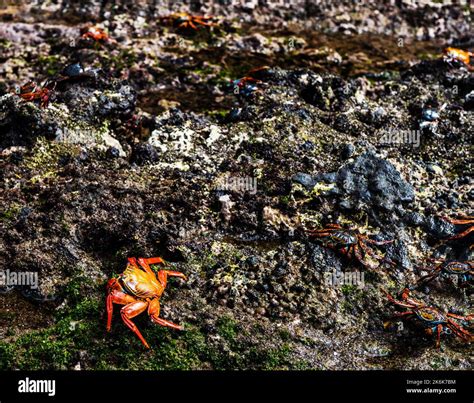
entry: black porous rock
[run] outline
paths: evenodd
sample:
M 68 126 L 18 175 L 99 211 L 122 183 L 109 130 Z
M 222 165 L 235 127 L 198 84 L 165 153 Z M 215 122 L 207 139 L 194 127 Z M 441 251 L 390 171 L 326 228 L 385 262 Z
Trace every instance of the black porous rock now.
M 415 194 L 412 185 L 405 181 L 395 167 L 390 162 L 378 157 L 373 152 L 367 152 L 360 156 L 355 161 L 342 166 L 337 173 L 337 185 L 340 189 L 344 197 L 352 200 L 355 206 L 366 206 L 370 208 L 374 208 L 391 211 L 401 207 L 404 204 L 415 201 Z

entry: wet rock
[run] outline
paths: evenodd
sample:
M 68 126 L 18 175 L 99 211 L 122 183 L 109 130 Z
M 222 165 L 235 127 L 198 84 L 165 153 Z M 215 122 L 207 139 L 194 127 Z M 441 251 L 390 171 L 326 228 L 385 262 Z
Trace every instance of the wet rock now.
M 412 269 L 413 265 L 410 258 L 408 250 L 405 243 L 406 242 L 398 241 L 387 246 L 387 251 L 384 260 L 390 262 L 392 262 L 396 264 L 398 268 L 406 269 Z
M 341 152 L 341 156 L 344 160 L 349 158 L 354 154 L 355 150 L 355 148 L 353 144 L 348 144 L 344 145 Z
M 125 156 L 125 152 L 118 140 L 113 137 L 107 120 L 98 121 L 98 117 L 107 118 L 118 118 L 127 116 L 134 110 L 136 98 L 133 91 L 128 87 L 113 84 L 109 90 L 100 91 L 92 88 L 76 85 L 59 93 L 56 102 L 50 103 L 49 107 L 43 108 L 31 102 L 25 103 L 18 97 L 14 95 L 6 95 L 0 98 L 0 113 L 3 119 L 1 124 L 4 134 L 0 139 L 0 147 L 6 147 L 22 145 L 32 145 L 39 136 L 71 144 L 79 144 L 87 148 L 98 148 L 105 151 L 110 147 L 116 148 L 121 156 Z
M 337 173 L 337 184 L 343 196 L 351 200 L 353 205 L 362 207 L 363 205 L 390 211 L 401 207 L 405 204 L 413 201 L 415 196 L 413 187 L 402 178 L 400 174 L 393 165 L 389 162 L 376 156 L 375 154 L 368 152 L 358 157 L 355 161 L 342 166 Z
M 280 279 L 284 277 L 287 273 L 288 271 L 288 264 L 285 262 L 279 262 L 273 271 L 273 273 L 272 273 L 275 278 Z
M 424 229 L 431 235 L 436 238 L 440 239 L 449 237 L 455 235 L 455 226 L 447 221 L 439 217 L 433 216 L 428 216 L 425 222 Z
M 410 212 L 406 214 L 405 213 L 404 220 L 408 225 L 415 226 L 419 226 L 424 224 L 425 222 L 425 218 L 422 214 L 415 212 Z
M 295 174 L 292 179 L 293 181 L 302 185 L 309 190 L 310 190 L 314 187 L 317 182 L 311 175 L 304 173 L 299 173 Z
M 160 154 L 154 146 L 150 144 L 146 143 L 140 143 L 133 147 L 132 158 L 132 162 L 142 165 L 146 163 L 151 163 L 156 162 L 159 158 Z
M 323 80 L 313 83 L 302 90 L 301 95 L 305 101 L 323 110 L 344 111 L 348 109 L 349 105 L 349 100 L 354 93 L 354 89 L 352 85 L 344 80 L 340 77 L 327 76 Z M 340 115 L 341 119 L 343 119 L 345 115 Z M 344 124 L 341 122 L 340 126 Z
M 106 156 L 109 158 L 114 159 L 120 157 L 120 150 L 114 147 L 109 147 L 106 152 Z
M 310 249 L 312 266 L 310 270 L 312 271 L 317 278 L 323 279 L 324 278 L 320 275 L 325 272 L 333 272 L 331 271 L 340 272 L 342 269 L 342 265 L 341 261 L 334 251 L 328 248 L 324 247 L 320 245 L 315 244 L 310 247 Z

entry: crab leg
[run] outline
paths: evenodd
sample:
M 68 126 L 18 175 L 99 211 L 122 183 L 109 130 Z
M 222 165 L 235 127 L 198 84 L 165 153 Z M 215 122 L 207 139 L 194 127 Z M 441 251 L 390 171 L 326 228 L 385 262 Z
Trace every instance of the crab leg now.
M 183 327 L 161 318 L 156 317 L 152 317 L 152 320 L 156 323 L 162 326 L 167 327 L 173 328 L 177 330 L 183 330 Z
M 328 236 L 332 233 L 330 231 L 326 230 L 306 230 L 307 233 L 311 235 L 325 237 L 323 236 Z
M 360 240 L 358 245 L 354 247 L 355 254 L 358 259 L 363 265 L 372 269 L 375 269 L 377 266 L 371 263 L 364 259 L 361 253 L 361 249 L 366 253 L 371 256 L 376 258 L 377 259 L 381 259 L 381 257 L 377 255 L 361 242 L 360 243 Z
M 463 237 L 467 235 L 473 231 L 474 231 L 474 226 L 472 226 L 466 230 L 465 231 L 461 233 L 456 235 L 449 238 L 448 238 L 449 240 L 458 239 Z
M 135 267 L 138 267 L 137 261 L 136 259 L 132 257 L 133 258 L 128 258 L 128 260 L 129 264 L 130 264 Z
M 395 299 L 393 296 L 383 289 L 380 290 L 385 293 L 390 302 L 403 307 L 412 309 L 418 306 L 422 307 L 422 304 L 416 304 L 415 301 L 411 302 L 403 302 Z M 408 294 L 404 291 L 402 296 L 404 300 L 408 297 Z
M 447 221 L 453 224 L 460 224 L 458 225 L 465 224 L 470 224 L 474 223 L 474 217 L 465 217 L 465 219 L 453 219 L 446 217 L 444 217 L 445 221 Z
M 108 281 L 107 287 L 108 293 L 106 301 L 107 317 L 107 331 L 110 331 L 111 327 L 113 311 L 113 303 L 122 305 L 126 305 L 135 301 L 136 301 L 133 297 L 123 292 L 120 283 L 114 278 Z
M 154 276 L 154 272 L 153 271 L 147 262 L 148 259 L 142 258 L 138 258 L 138 264 L 149 274 Z
M 474 340 L 474 335 L 473 335 L 451 320 L 449 318 L 447 321 L 447 325 L 457 336 L 466 341 L 470 342 Z
M 114 303 L 122 305 L 126 305 L 132 303 L 136 301 L 133 297 L 120 291 L 114 291 L 112 295 L 111 293 L 107 298 L 107 312 L 108 316 L 107 323 L 107 331 L 110 331 L 111 327 L 112 318 L 113 310 L 113 303 Z
M 425 284 L 432 281 L 433 280 L 439 275 L 439 271 L 435 271 L 419 278 L 418 283 L 419 284 Z
M 138 337 L 144 345 L 148 348 L 150 347 L 140 332 L 137 327 L 130 319 L 140 314 L 145 311 L 148 306 L 148 302 L 144 301 L 140 301 L 134 300 L 136 301 L 124 306 L 121 310 L 121 315 L 124 322 Z
M 371 248 L 366 245 L 365 245 L 363 241 L 359 241 L 360 249 L 361 247 L 363 251 L 372 257 L 376 258 L 377 259 L 382 259 L 383 257 L 375 253 Z
M 420 270 L 426 271 L 430 272 L 429 273 L 419 278 L 418 283 L 427 283 L 431 281 L 437 277 L 441 271 L 441 267 L 439 266 L 435 268 L 420 268 Z
M 164 270 L 160 270 L 157 274 L 157 277 L 159 281 L 163 287 L 166 287 L 167 283 L 167 277 L 170 276 L 175 277 L 179 277 L 185 280 L 187 279 L 185 275 L 183 273 L 175 271 Z
M 160 263 L 161 264 L 165 264 L 165 261 L 160 257 L 154 257 L 150 258 L 143 259 L 146 263 L 151 264 L 156 264 Z
M 461 320 L 466 321 L 472 321 L 474 319 L 474 315 L 470 315 L 464 316 L 458 315 L 451 313 L 447 313 L 447 317 L 448 316 Z
M 443 325 L 442 324 L 438 324 L 437 327 L 437 337 L 436 346 L 439 350 L 440 346 L 440 339 L 441 333 L 443 329 Z
M 150 302 L 148 308 L 148 313 L 150 316 L 152 321 L 162 326 L 173 328 L 179 330 L 183 330 L 183 327 L 161 318 L 159 318 L 160 308 L 160 304 L 158 300 L 159 299 L 155 299 L 151 301 Z

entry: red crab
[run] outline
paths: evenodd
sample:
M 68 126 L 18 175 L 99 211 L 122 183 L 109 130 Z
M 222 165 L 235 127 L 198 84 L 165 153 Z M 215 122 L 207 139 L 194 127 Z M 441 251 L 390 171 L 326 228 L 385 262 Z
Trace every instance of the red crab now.
M 203 27 L 210 27 L 215 26 L 218 24 L 211 22 L 213 18 L 212 16 L 194 16 L 184 12 L 182 13 L 175 13 L 161 19 L 167 21 L 171 20 L 174 25 L 179 29 L 186 30 L 191 29 L 195 31 L 198 31 L 198 26 Z
M 449 47 L 444 49 L 443 54 L 444 52 L 444 59 L 449 63 L 450 63 L 455 60 L 461 61 L 471 69 L 470 62 L 470 57 L 474 57 L 474 53 L 460 49 L 451 47 Z
M 108 34 L 103 28 L 95 26 L 92 26 L 87 28 L 87 30 L 83 33 L 81 37 L 84 39 L 91 39 L 95 41 L 96 42 L 103 42 L 112 41 Z
M 26 84 L 20 87 L 20 91 L 16 94 L 21 97 L 25 102 L 32 101 L 39 101 L 41 107 L 47 107 L 52 93 L 52 89 L 46 87 L 39 87 L 35 82 L 31 81 Z
M 260 90 L 257 85 L 262 83 L 262 81 L 251 77 L 246 76 L 236 80 L 231 80 L 229 84 L 230 89 L 236 94 L 241 94 L 245 96 L 249 96 L 256 92 Z
M 470 261 L 461 261 L 451 260 L 441 261 L 434 259 L 430 259 L 428 260 L 435 263 L 435 267 L 423 267 L 422 270 L 429 272 L 418 280 L 419 285 L 427 284 L 429 282 L 440 276 L 448 277 L 451 276 L 456 276 L 460 287 L 465 287 L 474 280 L 474 262 Z
M 365 258 L 368 255 L 378 260 L 382 260 L 382 257 L 376 254 L 367 244 L 380 245 L 388 244 L 393 242 L 393 240 L 381 241 L 376 241 L 371 239 L 367 236 L 361 234 L 359 230 L 355 229 L 344 229 L 340 224 L 329 224 L 326 228 L 318 230 L 305 230 L 311 238 L 319 238 L 325 246 L 329 247 L 338 251 L 350 258 L 355 258 L 364 266 L 370 268 L 375 268 L 376 266 L 367 261 Z
M 150 348 L 148 344 L 136 326 L 131 319 L 140 314 L 146 310 L 152 321 L 160 325 L 180 330 L 184 329 L 182 327 L 159 317 L 160 309 L 160 299 L 167 285 L 167 277 L 172 276 L 179 277 L 186 281 L 186 276 L 181 272 L 165 270 L 160 270 L 155 273 L 151 268 L 149 264 L 165 264 L 164 260 L 158 256 L 151 258 L 129 258 L 127 267 L 123 273 L 116 278 L 110 279 L 107 284 L 107 330 L 110 331 L 112 322 L 113 304 L 125 305 L 121 310 L 121 315 L 124 322 L 138 337 L 147 348 Z
M 258 74 L 269 69 L 269 66 L 263 66 L 252 69 L 248 72 L 246 76 L 235 80 L 231 80 L 229 84 L 229 88 L 236 94 L 241 94 L 245 96 L 251 96 L 252 94 L 262 90 L 258 87 L 263 83 L 260 79 L 258 79 L 252 76 Z
M 395 313 L 394 318 L 411 319 L 415 321 L 424 328 L 426 333 L 429 335 L 437 334 L 436 348 L 440 348 L 440 338 L 442 333 L 448 334 L 453 333 L 465 342 L 470 342 L 474 341 L 474 335 L 452 319 L 460 320 L 463 325 L 467 325 L 470 321 L 474 320 L 474 315 L 463 316 L 447 312 L 443 312 L 435 307 L 427 305 L 423 302 L 410 297 L 410 290 L 406 287 L 402 292 L 400 301 L 396 299 L 386 291 L 382 289 L 389 301 L 400 307 L 406 308 L 409 310 Z M 383 325 L 386 327 L 391 322 L 387 322 Z
M 474 217 L 468 216 L 463 216 L 461 217 L 456 219 L 452 219 L 447 217 L 442 217 L 442 219 L 452 224 L 457 225 L 463 226 L 467 226 L 469 227 L 465 228 L 455 235 L 451 237 L 447 238 L 447 240 L 453 240 L 467 237 L 470 233 L 474 231 Z M 469 247 L 469 249 L 473 249 L 474 245 L 472 242 Z

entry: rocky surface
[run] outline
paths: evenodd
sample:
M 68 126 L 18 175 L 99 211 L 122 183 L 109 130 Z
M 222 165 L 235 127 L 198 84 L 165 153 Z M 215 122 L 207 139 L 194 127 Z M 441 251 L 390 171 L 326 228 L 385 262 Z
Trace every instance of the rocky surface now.
M 269 13 L 267 2 L 214 2 L 212 9 L 194 5 L 192 12 L 218 14 L 218 28 L 182 31 L 157 18 L 170 13 L 169 2 L 156 1 L 146 8 L 139 2 L 32 2 L 0 12 L 0 269 L 38 273 L 39 287 L 16 286 L 0 288 L 0 368 L 33 369 L 472 369 L 472 347 L 445 335 L 441 350 L 415 326 L 383 327 L 394 311 L 379 288 L 383 287 L 396 295 L 405 285 L 414 285 L 427 258 L 470 259 L 471 236 L 455 241 L 445 241 L 463 229 L 441 219 L 472 213 L 473 191 L 471 147 L 473 140 L 473 74 L 462 62 L 447 62 L 440 57 L 444 45 L 469 44 L 470 10 L 462 5 L 390 5 L 383 14 L 376 2 L 323 2 L 319 7 L 273 7 Z M 173 269 L 186 273 L 188 282 L 171 279 L 162 300 L 162 317 L 185 326 L 183 333 L 156 326 L 143 314 L 135 320 L 153 350 L 147 351 L 121 321 L 116 308 L 112 333 L 105 332 L 105 286 L 107 279 L 122 272 L 129 256 L 162 256 Z M 303 228 L 321 228 L 335 222 L 358 229 L 372 239 L 394 243 L 373 248 L 386 257 L 377 269 L 369 269 L 309 238 Z M 472 287 L 462 290 L 441 278 L 413 295 L 445 310 L 462 314 L 472 313 Z M 64 73 L 65 67 L 77 63 L 98 73 L 95 77 L 83 76 L 58 82 L 47 107 L 20 100 L 17 89 L 31 79 L 41 84 Z M 100 44 L 80 37 L 83 28 L 98 18 L 115 41 Z M 241 92 L 228 83 L 265 64 L 270 67 L 251 74 L 260 80 L 257 91 Z M 364 274 L 363 283 L 338 285 L 327 281 L 328 275 L 343 273 Z

